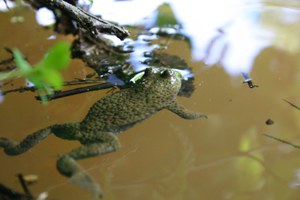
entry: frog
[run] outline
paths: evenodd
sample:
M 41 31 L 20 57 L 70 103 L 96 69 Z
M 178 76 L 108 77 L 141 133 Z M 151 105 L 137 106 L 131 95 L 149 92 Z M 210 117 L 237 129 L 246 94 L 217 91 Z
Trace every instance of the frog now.
M 179 72 L 171 69 L 164 69 L 146 68 L 141 77 L 127 88 L 117 91 L 102 98 L 93 104 L 81 122 L 69 122 L 61 124 L 54 124 L 30 134 L 21 141 L 17 142 L 3 137 L 0 138 L 0 146 L 8 156 L 14 156 L 24 153 L 39 143 L 51 134 L 66 140 L 74 140 L 79 141 L 81 145 L 79 147 L 59 156 L 56 163 L 57 170 L 63 175 L 67 177 L 69 181 L 90 191 L 95 198 L 103 198 L 103 192 L 100 186 L 92 177 L 92 176 L 79 165 L 78 160 L 102 155 L 116 151 L 120 148 L 120 143 L 117 136 L 119 133 L 123 132 L 146 119 L 161 110 L 166 109 L 185 119 L 208 118 L 205 114 L 198 113 L 189 111 L 177 102 L 177 95 L 181 87 L 183 78 Z

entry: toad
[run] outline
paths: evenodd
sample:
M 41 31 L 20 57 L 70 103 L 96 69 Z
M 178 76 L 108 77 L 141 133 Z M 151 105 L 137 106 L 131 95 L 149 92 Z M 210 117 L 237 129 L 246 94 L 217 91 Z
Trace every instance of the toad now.
M 16 142 L 2 137 L 0 139 L 0 148 L 3 148 L 6 154 L 12 156 L 22 154 L 44 139 L 51 133 L 60 138 L 68 140 L 76 140 L 80 142 L 81 146 L 67 153 L 60 156 L 57 161 L 57 169 L 63 175 L 69 177 L 70 182 L 74 183 L 91 191 L 93 195 L 101 198 L 103 194 L 98 184 L 92 178 L 77 162 L 78 160 L 104 154 L 115 151 L 120 147 L 120 144 L 117 135 L 122 132 L 140 122 L 141 122 L 162 109 L 166 109 L 185 119 L 207 118 L 205 115 L 188 111 L 176 102 L 176 98 L 181 86 L 182 77 L 179 72 L 169 69 L 159 69 L 149 68 L 144 71 L 144 75 L 128 88 L 119 91 L 109 95 L 99 100 L 91 107 L 86 116 L 81 122 L 58 124 L 49 126 L 43 129 L 39 130 L 28 136 L 20 142 Z

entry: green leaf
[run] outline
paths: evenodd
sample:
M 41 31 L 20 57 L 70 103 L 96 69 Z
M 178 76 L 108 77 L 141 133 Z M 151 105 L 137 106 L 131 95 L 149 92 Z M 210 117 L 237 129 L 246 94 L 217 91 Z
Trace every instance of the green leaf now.
M 10 72 L 4 73 L 0 73 L 0 81 L 6 79 L 15 78 L 21 76 L 31 82 L 37 89 L 42 99 L 43 103 L 47 103 L 47 96 L 45 95 L 53 94 L 54 90 L 52 89 L 60 90 L 63 85 L 63 78 L 61 74 L 60 75 L 60 70 L 65 69 L 68 65 L 70 61 L 70 45 L 65 42 L 59 42 L 47 52 L 43 59 L 32 67 L 24 58 L 20 51 L 16 49 L 12 51 L 13 53 L 17 69 Z
M 21 71 L 21 73 L 25 74 L 29 72 L 31 69 L 31 67 L 29 63 L 24 59 L 22 54 L 18 49 L 14 49 L 13 51 L 13 55 L 15 60 L 15 62 L 17 66 Z
M 54 87 L 54 89 L 59 90 L 62 88 L 63 84 L 63 78 L 61 74 L 57 71 L 56 70 L 44 69 L 43 72 L 43 80 L 49 84 L 50 85 Z
M 36 67 L 43 67 L 51 69 L 56 69 L 58 70 L 65 69 L 68 65 L 70 61 L 70 46 L 68 43 L 64 42 L 60 42 L 58 43 L 48 51 L 43 60 L 39 63 L 38 63 Z

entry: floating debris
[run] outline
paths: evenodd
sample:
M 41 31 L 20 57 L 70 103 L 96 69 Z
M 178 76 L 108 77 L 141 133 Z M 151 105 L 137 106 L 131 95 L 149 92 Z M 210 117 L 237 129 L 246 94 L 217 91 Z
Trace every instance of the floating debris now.
M 37 200 L 43 200 L 47 199 L 49 195 L 48 194 L 47 192 L 43 192 L 41 193 L 40 193 L 36 199 Z
M 273 125 L 274 123 L 275 122 L 271 119 L 267 119 L 265 123 L 267 124 L 265 125 Z
M 250 89 L 251 87 L 251 89 L 255 87 L 260 87 L 257 85 L 253 84 L 253 82 L 248 73 L 245 73 L 243 72 L 241 73 L 244 79 L 243 83 L 247 83 L 249 87 Z
M 23 179 L 24 179 L 27 185 L 31 185 L 37 182 L 39 178 L 38 179 L 38 175 L 33 174 L 29 174 L 27 175 L 23 175 Z

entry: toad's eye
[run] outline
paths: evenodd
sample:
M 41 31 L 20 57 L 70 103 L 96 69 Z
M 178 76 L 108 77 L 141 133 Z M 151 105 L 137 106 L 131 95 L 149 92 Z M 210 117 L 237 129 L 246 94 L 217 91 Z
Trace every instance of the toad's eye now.
M 171 75 L 169 71 L 170 70 L 166 70 L 162 72 L 160 76 L 163 78 L 169 78 Z
M 146 69 L 145 70 L 144 75 L 145 77 L 150 76 L 153 72 L 152 68 L 148 68 Z

